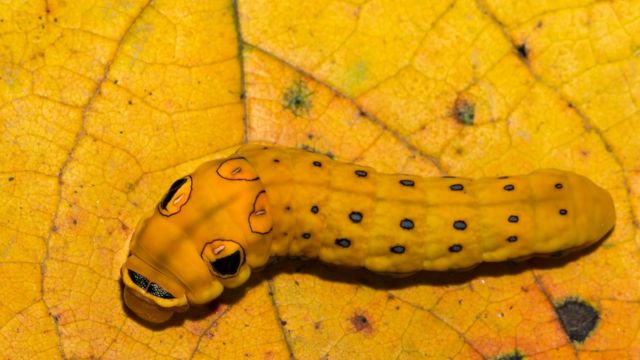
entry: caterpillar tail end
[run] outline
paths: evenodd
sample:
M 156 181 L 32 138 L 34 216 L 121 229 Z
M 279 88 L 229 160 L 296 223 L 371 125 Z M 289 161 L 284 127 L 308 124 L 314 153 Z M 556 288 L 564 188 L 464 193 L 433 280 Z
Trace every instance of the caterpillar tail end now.
M 595 204 L 592 209 L 594 222 L 591 225 L 595 236 L 592 243 L 594 243 L 600 240 L 609 234 L 613 229 L 615 227 L 616 219 L 615 209 L 613 199 L 610 193 L 606 190 L 592 183 L 593 189 L 589 195 L 591 203 Z

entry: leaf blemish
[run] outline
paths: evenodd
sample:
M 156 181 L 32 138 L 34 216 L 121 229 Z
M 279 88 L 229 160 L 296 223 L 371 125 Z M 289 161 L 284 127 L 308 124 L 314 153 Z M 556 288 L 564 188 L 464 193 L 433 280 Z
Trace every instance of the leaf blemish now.
M 464 125 L 473 125 L 475 117 L 475 109 L 474 104 L 462 99 L 458 98 L 454 105 L 453 114 L 458 122 Z
M 523 59 L 528 59 L 529 50 L 524 42 L 517 47 L 517 49 L 518 55 Z
M 285 91 L 283 99 L 283 106 L 291 111 L 296 117 L 300 116 L 307 115 L 312 105 L 311 98 L 313 93 L 308 88 L 306 84 L 302 79 L 295 82 Z
M 356 331 L 359 332 L 364 331 L 370 333 L 372 329 L 371 330 L 371 325 L 368 319 L 365 315 L 361 313 L 357 313 L 350 319 L 351 323 Z
M 572 297 L 554 306 L 556 312 L 563 328 L 565 332 L 571 341 L 582 343 L 591 333 L 599 322 L 599 313 L 593 306 L 579 299 Z
M 496 360 L 523 360 L 524 358 L 524 356 L 517 350 L 513 351 L 513 352 L 501 355 L 496 358 Z

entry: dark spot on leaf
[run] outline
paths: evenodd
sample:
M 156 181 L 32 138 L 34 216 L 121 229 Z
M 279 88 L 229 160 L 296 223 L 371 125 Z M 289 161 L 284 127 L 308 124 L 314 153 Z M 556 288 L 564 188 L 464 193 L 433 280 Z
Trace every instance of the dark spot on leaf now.
M 283 320 L 280 320 L 280 324 L 283 326 L 286 326 L 287 325 L 287 321 Z
M 524 356 L 517 350 L 516 349 L 515 351 L 508 353 L 500 355 L 494 359 L 498 360 L 523 360 L 524 358 Z
M 128 100 L 128 104 L 131 105 L 133 104 L 132 100 Z
M 9 177 L 8 180 L 9 181 L 11 182 L 12 181 L 16 178 L 14 177 Z
M 312 93 L 307 87 L 304 81 L 298 80 L 291 85 L 284 93 L 283 102 L 284 107 L 288 109 L 296 116 L 300 116 L 307 115 L 312 105 L 311 99 Z
M 560 304 L 555 306 L 555 309 L 562 326 L 569 339 L 574 342 L 583 342 L 595 328 L 599 320 L 599 313 L 589 304 L 576 298 L 569 298 Z
M 528 59 L 529 50 L 528 49 L 525 43 L 521 44 L 517 47 L 517 49 L 518 55 L 523 59 Z
M 474 104 L 466 100 L 458 98 L 454 105 L 453 114 L 458 122 L 464 125 L 473 125 L 475 117 L 475 109 Z
M 364 314 L 360 313 L 353 315 L 350 320 L 356 331 L 360 332 L 361 331 L 366 330 L 370 331 L 371 329 L 371 325 L 368 320 L 368 319 Z

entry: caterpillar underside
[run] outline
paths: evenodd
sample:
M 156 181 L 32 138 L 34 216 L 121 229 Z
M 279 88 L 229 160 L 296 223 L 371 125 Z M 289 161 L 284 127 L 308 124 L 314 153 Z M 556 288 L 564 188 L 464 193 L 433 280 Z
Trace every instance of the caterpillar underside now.
M 582 176 L 569 172 L 550 169 L 536 171 L 527 175 L 494 178 L 470 179 L 454 177 L 423 177 L 399 174 L 382 174 L 369 167 L 336 161 L 321 154 L 290 148 L 250 144 L 242 147 L 231 157 L 204 163 L 191 174 L 175 181 L 149 217 L 140 222 L 132 238 L 129 257 L 122 268 L 126 304 L 141 317 L 152 322 L 164 322 L 175 312 L 183 312 L 191 304 L 204 304 L 219 296 L 223 289 L 240 286 L 249 278 L 252 269 L 263 267 L 272 256 L 299 256 L 339 265 L 362 267 L 381 273 L 408 274 L 423 270 L 444 270 L 469 268 L 481 262 L 492 262 L 561 252 L 589 245 L 599 240 L 613 228 L 615 221 L 613 202 L 609 193 Z

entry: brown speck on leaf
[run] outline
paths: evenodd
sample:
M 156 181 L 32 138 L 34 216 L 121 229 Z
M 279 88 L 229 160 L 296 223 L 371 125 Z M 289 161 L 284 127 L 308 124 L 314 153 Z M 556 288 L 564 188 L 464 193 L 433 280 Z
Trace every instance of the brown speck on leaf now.
M 360 312 L 355 314 L 351 317 L 350 321 L 354 328 L 357 332 L 370 332 L 372 331 L 372 327 L 370 322 L 366 314 Z
M 464 125 L 473 125 L 475 117 L 475 108 L 474 104 L 464 99 L 459 96 L 455 101 L 453 111 L 453 115 L 458 122 Z
M 517 47 L 517 51 L 520 58 L 525 59 L 525 60 L 528 59 L 529 50 L 524 42 Z

